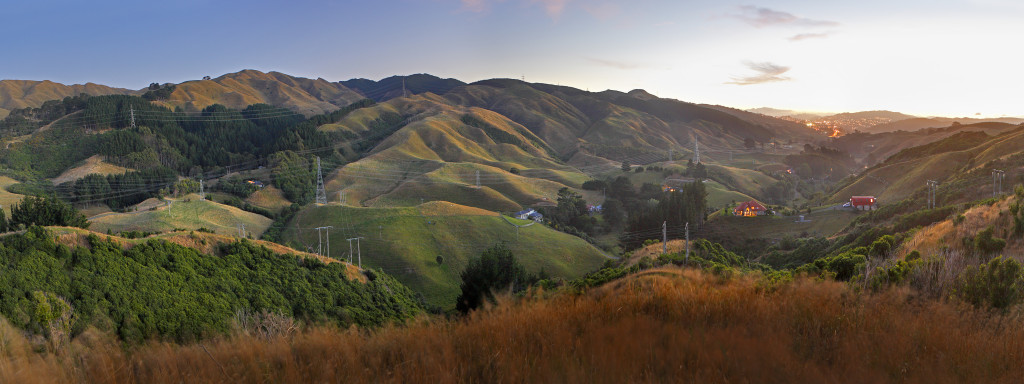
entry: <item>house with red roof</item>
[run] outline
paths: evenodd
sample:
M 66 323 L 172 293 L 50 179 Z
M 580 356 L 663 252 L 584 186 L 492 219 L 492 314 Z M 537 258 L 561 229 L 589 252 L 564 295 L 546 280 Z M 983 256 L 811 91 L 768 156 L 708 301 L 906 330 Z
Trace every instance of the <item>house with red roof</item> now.
M 743 202 L 738 205 L 734 210 L 734 216 L 741 216 L 750 217 L 757 216 L 766 215 L 768 211 L 767 208 L 758 202 L 753 200 L 744 202 Z

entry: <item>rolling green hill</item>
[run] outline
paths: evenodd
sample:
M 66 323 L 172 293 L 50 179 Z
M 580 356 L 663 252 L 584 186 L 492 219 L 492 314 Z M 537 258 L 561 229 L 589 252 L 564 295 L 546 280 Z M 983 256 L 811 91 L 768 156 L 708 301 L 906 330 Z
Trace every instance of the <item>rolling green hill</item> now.
M 380 268 L 414 290 L 424 295 L 428 303 L 445 308 L 453 307 L 459 291 L 460 274 L 468 259 L 503 240 L 532 274 L 542 269 L 552 276 L 571 278 L 578 277 L 599 267 L 606 259 L 600 251 L 581 239 L 551 229 L 539 224 L 520 228 L 517 236 L 515 227 L 508 222 L 525 225 L 531 222 L 499 217 L 497 213 L 435 200 L 415 207 L 395 208 L 360 208 L 335 205 L 309 207 L 298 213 L 288 225 L 284 235 L 287 240 L 315 250 L 320 246 L 316 227 L 331 226 L 329 243 L 331 258 L 348 259 L 349 246 L 347 238 L 362 237 L 360 243 L 363 268 Z M 437 261 L 438 255 L 443 258 L 441 265 Z M 328 233 L 323 233 L 326 245 Z
M 197 195 L 191 195 L 176 201 L 172 200 L 170 206 L 155 206 L 150 209 L 143 208 L 138 211 L 123 213 L 105 213 L 90 218 L 90 229 L 100 232 L 110 231 L 115 232 L 132 231 L 155 232 L 168 232 L 176 229 L 195 230 L 201 228 L 207 228 L 219 234 L 237 235 L 239 231 L 239 224 L 244 224 L 246 233 L 257 239 L 271 224 L 271 219 L 233 207 L 206 200 L 200 200 Z

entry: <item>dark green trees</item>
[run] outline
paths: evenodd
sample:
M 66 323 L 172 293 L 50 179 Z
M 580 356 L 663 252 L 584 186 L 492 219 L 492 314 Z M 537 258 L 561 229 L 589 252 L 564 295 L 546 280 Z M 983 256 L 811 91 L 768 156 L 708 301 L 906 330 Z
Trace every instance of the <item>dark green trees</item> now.
M 11 209 L 11 217 L 9 224 L 12 228 L 20 225 L 29 226 L 33 225 L 48 226 L 67 226 L 85 228 L 89 226 L 85 216 L 68 204 L 54 197 L 42 197 L 28 196 L 23 199 L 21 203 L 14 205 Z
M 509 289 L 513 291 L 522 290 L 535 279 L 529 275 L 523 266 L 519 264 L 512 253 L 502 242 L 482 252 L 481 257 L 470 259 L 466 268 L 462 273 L 461 293 L 458 297 L 456 307 L 461 313 L 466 313 L 483 305 L 485 300 L 492 303 L 496 302 L 494 291 Z

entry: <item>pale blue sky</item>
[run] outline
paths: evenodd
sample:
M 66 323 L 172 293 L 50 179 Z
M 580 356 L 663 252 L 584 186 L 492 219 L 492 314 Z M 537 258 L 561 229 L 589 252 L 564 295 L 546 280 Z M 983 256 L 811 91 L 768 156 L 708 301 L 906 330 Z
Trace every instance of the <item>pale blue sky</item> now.
M 137 89 L 154 82 L 178 82 L 251 68 L 335 81 L 358 77 L 376 79 L 397 74 L 427 73 L 469 81 L 498 77 L 514 77 L 593 90 L 643 88 L 660 96 L 746 108 L 763 106 L 814 111 L 845 111 L 886 109 L 921 115 L 970 116 L 1024 115 L 1021 41 L 1024 37 L 1024 3 L 1011 0 L 913 1 L 757 1 L 459 0 L 355 1 L 206 1 L 134 2 L 39 0 L 0 7 L 0 35 L 5 36 L 0 52 L 0 79 L 54 80 L 66 84 L 90 82 Z

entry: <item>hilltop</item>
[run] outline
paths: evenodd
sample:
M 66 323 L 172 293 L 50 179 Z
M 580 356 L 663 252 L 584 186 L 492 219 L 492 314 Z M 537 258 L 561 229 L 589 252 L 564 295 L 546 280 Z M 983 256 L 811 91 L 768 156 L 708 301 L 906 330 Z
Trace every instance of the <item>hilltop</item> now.
M 71 96 L 76 96 L 83 93 L 96 96 L 101 95 L 130 94 L 137 94 L 141 92 L 91 83 L 82 84 L 66 85 L 46 80 L 42 81 L 20 80 L 0 80 L 0 118 L 6 117 L 11 110 L 26 108 L 33 108 L 42 106 L 45 101 L 56 100 Z
M 363 98 L 360 94 L 340 84 L 320 79 L 315 80 L 291 76 L 277 72 L 264 73 L 256 70 L 244 70 L 239 72 L 227 74 L 208 80 L 187 81 L 177 85 L 167 98 L 156 101 L 171 108 L 180 107 L 187 111 L 198 111 L 212 104 L 218 104 L 237 109 L 241 109 L 253 104 L 267 104 L 288 109 L 309 116 L 330 112 Z

